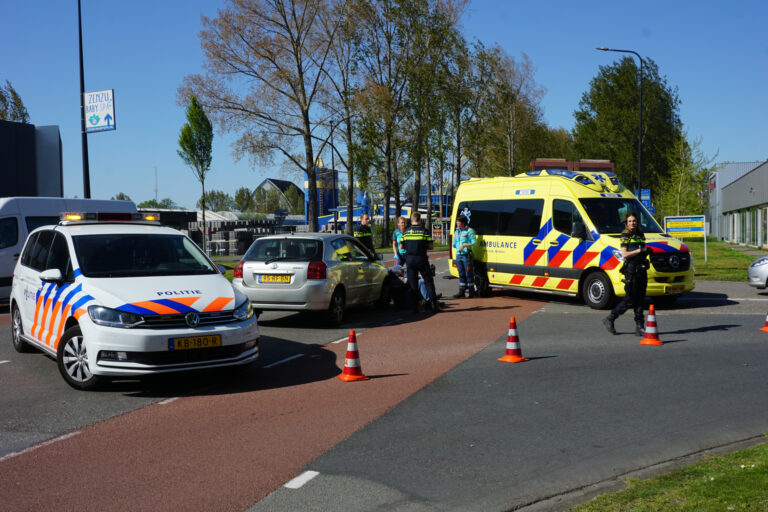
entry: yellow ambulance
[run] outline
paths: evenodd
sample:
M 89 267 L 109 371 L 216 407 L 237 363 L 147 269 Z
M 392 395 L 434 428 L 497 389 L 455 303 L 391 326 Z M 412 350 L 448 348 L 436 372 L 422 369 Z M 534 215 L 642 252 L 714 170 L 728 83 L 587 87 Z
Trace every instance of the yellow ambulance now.
M 625 293 L 621 267 L 620 238 L 627 212 L 638 213 L 647 244 L 651 249 L 647 294 L 657 302 L 672 302 L 675 297 L 694 288 L 694 263 L 688 247 L 680 241 L 667 235 L 630 190 L 623 186 L 613 172 L 593 172 L 556 169 L 537 169 L 512 177 L 471 179 L 462 183 L 457 190 L 451 223 L 451 233 L 455 232 L 456 216 L 466 215 L 478 238 L 473 253 L 476 286 L 479 294 L 486 295 L 491 287 L 511 288 L 581 297 L 586 304 L 595 309 L 605 309 Z M 456 251 L 452 247 L 450 257 L 450 271 L 453 276 L 458 276 L 454 260 Z

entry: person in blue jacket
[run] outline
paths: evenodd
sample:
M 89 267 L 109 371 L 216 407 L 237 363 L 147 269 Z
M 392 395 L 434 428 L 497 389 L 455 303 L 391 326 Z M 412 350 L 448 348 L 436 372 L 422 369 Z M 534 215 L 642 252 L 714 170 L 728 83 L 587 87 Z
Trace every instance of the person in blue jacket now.
M 473 229 L 467 226 L 468 222 L 467 217 L 463 215 L 459 215 L 456 220 L 456 229 L 453 236 L 453 241 L 452 245 L 455 249 L 455 262 L 459 276 L 459 292 L 452 297 L 457 298 L 463 298 L 466 290 L 470 299 L 475 296 L 473 264 L 472 257 L 472 250 L 476 243 L 476 235 Z

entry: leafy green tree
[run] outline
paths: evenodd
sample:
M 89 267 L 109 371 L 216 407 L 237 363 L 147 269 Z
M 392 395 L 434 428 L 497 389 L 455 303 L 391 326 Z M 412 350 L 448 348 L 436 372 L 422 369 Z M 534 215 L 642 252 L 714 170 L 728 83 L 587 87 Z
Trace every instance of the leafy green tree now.
M 110 199 L 113 200 L 132 201 L 132 199 L 126 194 L 122 192 L 119 192 L 114 196 Z
M 213 132 L 211 123 L 195 96 L 190 96 L 187 106 L 186 113 L 187 122 L 182 127 L 179 138 L 180 149 L 177 153 L 186 164 L 191 167 L 202 188 L 201 199 L 199 203 L 202 210 L 202 226 L 203 230 L 202 249 L 206 251 L 206 226 L 205 215 L 206 205 L 205 180 L 210 168 L 212 157 L 212 148 Z
M 246 187 L 242 187 L 235 191 L 234 201 L 237 210 L 241 212 L 249 212 L 254 210 L 255 208 L 254 196 L 250 189 Z
M 180 209 L 180 206 L 171 199 L 169 198 L 164 198 L 159 201 L 155 199 L 146 200 L 136 205 L 139 208 L 145 208 L 149 209 L 153 208 L 164 209 Z
M 616 171 L 623 184 L 634 188 L 637 184 L 638 113 L 639 96 L 638 79 L 638 68 L 633 58 L 626 57 L 610 65 L 601 66 L 598 75 L 591 80 L 589 90 L 583 94 L 578 108 L 575 112 L 574 147 L 579 158 L 608 159 L 616 163 Z M 665 77 L 660 76 L 657 64 L 652 59 L 645 59 L 642 87 L 643 101 L 642 162 L 642 184 L 644 188 L 656 188 L 669 175 L 670 165 L 668 154 L 682 135 L 682 125 L 679 115 L 680 102 L 676 89 L 669 86 Z
M 304 198 L 299 192 L 298 188 L 294 187 L 289 187 L 285 194 L 285 196 L 288 201 L 290 205 L 289 213 L 296 215 L 300 214 L 304 214 Z
M 705 201 L 707 188 L 709 183 L 709 177 L 714 170 L 713 162 L 716 157 L 708 158 L 701 152 L 701 138 L 689 143 L 687 139 L 687 133 L 682 133 L 668 153 L 670 172 L 659 184 L 656 203 L 658 217 L 702 214 L 706 206 Z
M 216 190 L 211 190 L 206 192 L 204 197 L 197 201 L 197 207 L 202 209 L 206 204 L 210 211 L 231 211 L 237 209 L 236 201 L 228 194 L 222 191 Z
M 25 123 L 29 123 L 30 119 L 28 112 L 22 100 L 10 82 L 6 80 L 5 86 L 0 85 L 0 120 L 5 120 Z
M 273 213 L 278 209 L 288 209 L 291 207 L 284 203 L 283 195 L 278 190 L 271 188 L 258 188 L 254 195 L 256 210 L 260 213 Z

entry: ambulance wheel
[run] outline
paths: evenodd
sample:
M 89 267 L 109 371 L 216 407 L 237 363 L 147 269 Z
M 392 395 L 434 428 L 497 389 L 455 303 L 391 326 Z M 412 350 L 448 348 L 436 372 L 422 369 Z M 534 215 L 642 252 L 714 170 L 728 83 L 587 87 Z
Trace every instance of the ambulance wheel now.
M 89 367 L 87 350 L 81 330 L 78 324 L 66 330 L 63 335 L 58 349 L 57 360 L 59 370 L 66 382 L 73 387 L 80 390 L 91 390 L 95 389 L 100 385 L 102 381 L 100 377 L 93 375 Z
M 475 286 L 478 296 L 483 297 L 488 297 L 490 294 L 490 287 L 487 272 L 483 269 L 475 272 L 474 278 Z
M 589 275 L 584 282 L 582 292 L 583 299 L 586 305 L 593 309 L 605 309 L 610 305 L 614 298 L 613 288 L 611 283 L 607 276 L 601 272 L 594 272 Z
M 32 352 L 34 349 L 22 339 L 23 331 L 22 322 L 20 312 L 18 307 L 14 305 L 12 309 L 12 342 L 15 350 L 20 353 L 25 353 Z

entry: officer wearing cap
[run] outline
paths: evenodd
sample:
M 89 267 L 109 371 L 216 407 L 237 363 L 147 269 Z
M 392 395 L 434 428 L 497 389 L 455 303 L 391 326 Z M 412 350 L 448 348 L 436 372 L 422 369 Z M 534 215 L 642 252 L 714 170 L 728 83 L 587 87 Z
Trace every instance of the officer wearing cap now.
M 375 250 L 373 244 L 373 237 L 371 229 L 369 225 L 370 223 L 370 216 L 366 213 L 362 213 L 360 219 L 360 225 L 355 229 L 354 236 L 369 250 L 371 254 L 375 254 Z
M 433 277 L 430 270 L 427 251 L 433 249 L 433 242 L 431 236 L 421 224 L 421 218 L 419 212 L 414 212 L 411 216 L 411 226 L 406 229 L 401 238 L 400 246 L 406 250 L 406 267 L 407 279 L 415 305 L 418 305 L 419 294 L 419 273 L 424 280 L 429 298 L 428 305 L 432 312 L 438 312 L 439 310 Z M 418 313 L 418 306 L 413 308 Z

